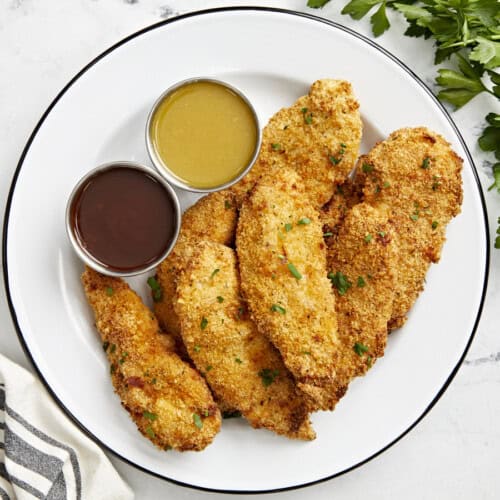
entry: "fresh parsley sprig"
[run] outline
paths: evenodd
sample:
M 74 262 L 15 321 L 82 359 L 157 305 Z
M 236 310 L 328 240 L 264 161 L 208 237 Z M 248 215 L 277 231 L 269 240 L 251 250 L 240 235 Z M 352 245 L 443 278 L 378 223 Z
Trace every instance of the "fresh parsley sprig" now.
M 435 64 L 440 64 L 449 59 L 455 64 L 454 68 L 439 68 L 436 82 L 441 89 L 437 95 L 439 99 L 452 105 L 457 109 L 465 105 L 480 93 L 487 92 L 500 102 L 500 73 L 494 70 L 500 66 L 500 12 L 498 0 L 350 0 L 340 12 L 358 21 L 374 10 L 370 18 L 373 35 L 380 36 L 391 27 L 386 12 L 388 7 L 396 10 L 402 14 L 408 23 L 405 35 L 411 37 L 433 38 L 435 45 Z M 500 114 L 490 113 L 485 118 L 486 123 L 478 142 L 481 149 L 487 152 L 494 152 L 496 160 L 492 167 L 494 182 L 490 189 L 495 188 L 500 195 Z M 331 0 L 308 0 L 307 5 L 313 8 L 321 8 Z M 494 248 L 500 248 L 500 218 Z

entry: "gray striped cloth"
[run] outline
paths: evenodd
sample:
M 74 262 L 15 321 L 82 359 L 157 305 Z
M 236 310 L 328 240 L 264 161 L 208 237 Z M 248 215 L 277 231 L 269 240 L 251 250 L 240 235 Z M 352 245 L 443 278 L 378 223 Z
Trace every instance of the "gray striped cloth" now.
M 42 385 L 28 372 L 0 354 L 0 500 L 27 499 L 70 500 L 104 499 L 115 500 L 128 500 L 133 498 L 133 494 L 117 473 L 99 447 L 85 436 L 75 426 L 54 403 Z

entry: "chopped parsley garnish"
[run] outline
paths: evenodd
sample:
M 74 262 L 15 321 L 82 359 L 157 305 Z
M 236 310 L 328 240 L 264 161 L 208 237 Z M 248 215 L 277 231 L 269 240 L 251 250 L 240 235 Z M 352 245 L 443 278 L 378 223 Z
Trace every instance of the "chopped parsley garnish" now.
M 279 370 L 273 370 L 266 368 L 259 371 L 258 374 L 261 378 L 264 386 L 267 387 L 273 383 L 275 379 L 279 374 Z
M 199 351 L 200 353 L 201 347 L 199 345 L 195 345 L 193 349 L 194 349 L 194 351 L 198 353 Z
M 324 234 L 323 232 L 323 237 L 328 237 L 333 236 L 333 232 L 325 232 Z
M 428 169 L 430 166 L 430 159 L 429 157 L 425 157 L 421 165 L 421 168 L 426 169 Z
M 106 342 L 103 342 L 102 346 L 104 351 L 106 352 L 109 346 L 109 342 L 108 341 L 104 341 Z
M 330 162 L 334 165 L 338 165 L 342 159 L 343 158 L 336 158 L 335 156 L 331 155 L 329 155 L 328 158 Z
M 106 287 L 106 295 L 108 296 L 112 296 L 114 292 L 113 288 L 111 287 Z
M 367 356 L 367 361 L 366 359 L 368 367 L 371 367 L 373 360 L 372 356 Z
M 235 361 L 236 363 L 241 364 L 243 363 L 241 359 L 237 357 L 236 356 Z
M 116 344 L 111 344 L 110 351 L 110 353 L 114 353 L 116 349 Z
M 384 188 L 386 188 L 390 187 L 391 184 L 389 183 L 391 182 L 385 181 L 383 185 Z
M 291 223 L 286 223 L 284 227 L 285 227 L 285 231 L 288 232 L 292 230 L 293 226 Z
M 328 277 L 331 281 L 333 285 L 337 288 L 339 295 L 344 295 L 347 291 L 353 285 L 344 274 L 340 272 L 334 273 L 328 273 Z
M 216 269 L 211 273 L 210 278 L 211 279 L 213 279 L 215 275 L 219 272 L 220 272 L 220 269 L 216 268 L 218 269 Z
M 148 278 L 147 282 L 151 289 L 154 302 L 159 302 L 162 298 L 162 290 L 158 282 L 154 276 Z
M 203 422 L 201 418 L 197 413 L 193 413 L 193 420 L 194 424 L 198 429 L 202 429 L 203 425 Z
M 200 327 L 202 331 L 203 330 L 207 327 L 208 323 L 208 321 L 206 317 L 203 317 L 200 323 Z
M 356 342 L 354 345 L 354 350 L 358 356 L 361 356 L 369 350 L 369 348 L 363 344 L 359 342 Z
M 286 258 L 285 255 L 282 254 L 278 254 L 278 258 L 282 260 L 284 260 Z
M 301 111 L 304 116 L 304 120 L 306 124 L 311 124 L 312 122 L 312 117 L 313 117 L 312 113 L 306 114 L 308 112 L 308 108 L 306 107 L 305 107 L 301 109 Z
M 417 221 L 419 217 L 418 213 L 414 213 L 410 215 L 410 219 L 414 221 Z
M 368 173 L 372 172 L 374 167 L 371 165 L 367 163 L 363 163 L 362 166 L 362 170 L 364 173 Z
M 305 218 L 301 218 L 297 223 L 299 225 L 307 225 L 311 223 L 311 219 L 304 217 Z
M 381 238 L 384 238 L 386 234 L 384 231 L 379 231 L 378 234 Z
M 437 228 L 439 223 L 437 222 L 439 221 L 433 221 L 431 226 L 433 230 Z
M 128 356 L 128 352 L 124 352 L 123 351 L 122 356 L 119 361 L 120 364 L 123 364 Z
M 362 276 L 359 276 L 357 279 L 357 287 L 361 288 L 365 287 L 366 283 L 366 282 Z
M 301 353 L 301 354 L 306 355 L 311 355 L 311 352 L 309 351 L 303 350 Z
M 153 439 L 155 438 L 155 434 L 151 426 L 147 426 L 149 427 L 146 427 L 145 431 L 148 436 Z
M 155 414 L 147 411 L 143 411 L 143 416 L 151 421 L 153 421 L 157 419 L 158 417 L 159 416 Z
M 221 296 L 217 296 L 217 301 L 220 303 L 224 302 L 224 298 Z
M 232 208 L 232 205 L 230 201 L 229 200 L 225 200 L 224 205 L 226 210 Z
M 211 371 L 213 367 L 211 366 L 213 365 L 207 365 L 206 368 L 206 372 L 207 372 Z
M 364 238 L 365 242 L 370 243 L 372 239 L 372 235 L 369 233 L 367 233 Z
M 116 370 L 116 366 L 113 362 L 113 364 L 111 364 L 110 369 L 110 374 L 114 374 Z
M 271 145 L 273 150 L 278 151 L 282 150 L 281 149 L 281 145 L 278 143 L 274 143 Z
M 271 307 L 271 311 L 278 312 L 283 315 L 286 313 L 286 309 L 281 306 L 278 304 L 273 304 Z
M 290 261 L 289 263 L 288 261 L 287 266 L 291 274 L 298 280 L 302 279 L 302 275 L 300 273 L 296 268 Z

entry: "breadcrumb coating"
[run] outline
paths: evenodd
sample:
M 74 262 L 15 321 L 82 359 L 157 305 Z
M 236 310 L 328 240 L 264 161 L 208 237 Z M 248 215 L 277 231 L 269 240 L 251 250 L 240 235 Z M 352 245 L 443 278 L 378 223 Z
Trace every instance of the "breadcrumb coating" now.
M 189 261 L 192 251 L 200 240 L 209 240 L 226 245 L 234 244 L 237 216 L 237 210 L 234 195 L 230 192 L 225 190 L 212 193 L 202 198 L 187 210 L 183 215 L 179 238 L 173 250 L 169 255 L 157 268 L 156 278 L 161 289 L 161 298 L 154 303 L 154 311 L 163 329 L 169 332 L 175 337 L 179 351 L 183 352 L 182 340 L 180 336 L 180 323 L 174 307 L 174 301 L 177 278 Z
M 424 127 L 403 128 L 392 133 L 386 140 L 379 143 L 366 155 L 359 159 L 356 170 L 357 179 L 363 186 L 363 196 L 365 201 L 375 207 L 381 204 L 387 205 L 390 210 L 390 220 L 397 235 L 398 250 L 396 294 L 389 326 L 392 330 L 404 324 L 408 312 L 423 288 L 425 276 L 430 264 L 438 262 L 445 239 L 445 230 L 449 221 L 459 213 L 463 195 L 461 173 L 462 161 L 444 138 Z
M 336 381 L 339 387 L 339 393 L 345 392 L 349 383 L 353 378 L 364 374 L 373 364 L 377 358 L 383 356 L 388 331 L 387 324 L 392 312 L 397 269 L 396 262 L 396 249 L 393 238 L 394 232 L 388 220 L 388 209 L 382 205 L 376 208 L 364 203 L 354 206 L 340 223 L 335 235 L 328 247 L 327 254 L 328 267 L 335 293 L 335 309 L 338 321 L 338 337 L 340 341 L 340 347 L 336 355 L 337 362 L 336 366 L 337 374 Z
M 331 409 L 337 398 L 331 391 L 335 377 L 334 354 L 337 348 L 337 324 L 334 308 L 334 298 L 326 269 L 326 249 L 318 213 L 307 196 L 298 174 L 292 170 L 284 169 L 270 176 L 261 178 L 241 208 L 236 237 L 242 290 L 248 302 L 252 318 L 260 331 L 264 333 L 279 350 L 287 367 L 295 378 L 298 387 L 310 397 L 313 409 Z
M 320 209 L 331 197 L 337 184 L 342 183 L 354 167 L 358 156 L 362 130 L 362 123 L 359 111 L 359 105 L 353 94 L 351 83 L 343 80 L 323 79 L 313 83 L 308 94 L 299 98 L 291 107 L 281 109 L 272 117 L 263 131 L 261 150 L 257 161 L 251 170 L 241 181 L 230 188 L 235 193 L 239 206 L 260 176 L 274 172 L 278 174 L 282 168 L 292 168 L 298 173 L 304 183 L 306 192 L 315 207 Z
M 167 349 L 156 318 L 124 281 L 119 278 L 107 277 L 87 267 L 82 276 L 82 281 L 88 301 L 94 312 L 97 330 L 100 334 L 110 365 L 112 383 L 121 401 L 142 434 L 158 447 L 165 450 L 172 448 L 180 451 L 201 450 L 211 443 L 220 428 L 221 416 L 204 379 L 175 353 Z
M 246 303 L 240 298 L 240 286 L 235 253 L 231 248 L 212 242 L 200 241 L 188 264 L 178 281 L 175 308 L 181 322 L 183 339 L 189 354 L 199 371 L 203 373 L 216 397 L 232 408 L 240 411 L 254 428 L 263 427 L 288 437 L 309 440 L 316 437 L 309 421 L 305 399 L 297 389 L 279 354 L 266 337 L 259 332 L 247 314 Z

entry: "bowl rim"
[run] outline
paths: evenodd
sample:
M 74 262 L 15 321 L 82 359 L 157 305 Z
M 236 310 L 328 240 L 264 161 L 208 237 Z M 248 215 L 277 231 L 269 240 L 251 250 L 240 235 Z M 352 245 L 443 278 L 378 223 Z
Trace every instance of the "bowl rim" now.
M 255 163 L 259 155 L 262 142 L 262 133 L 259 118 L 255 108 L 246 95 L 238 88 L 230 84 L 223 80 L 208 76 L 197 76 L 184 79 L 170 86 L 157 98 L 149 112 L 146 124 L 145 133 L 146 147 L 149 157 L 157 172 L 171 184 L 181 189 L 196 193 L 207 193 L 216 192 L 227 188 L 233 185 L 239 181 L 248 173 Z M 248 107 L 252 114 L 257 134 L 253 154 L 245 168 L 235 177 L 229 181 L 209 188 L 202 188 L 194 186 L 184 182 L 179 178 L 173 174 L 172 170 L 163 162 L 157 153 L 151 137 L 151 126 L 153 117 L 161 103 L 174 92 L 182 87 L 201 82 L 205 82 L 218 84 L 230 90 L 243 100 Z
M 80 259 L 87 265 L 97 271 L 105 275 L 115 277 L 128 277 L 138 275 L 149 271 L 153 269 L 168 256 L 173 249 L 178 239 L 180 230 L 181 220 L 181 209 L 179 200 L 177 194 L 170 184 L 153 169 L 138 162 L 125 160 L 118 160 L 101 164 L 87 172 L 83 177 L 81 177 L 72 190 L 66 205 L 65 218 L 66 233 L 73 249 Z M 168 195 L 172 203 L 174 210 L 174 221 L 175 225 L 172 240 L 163 253 L 153 261 L 146 265 L 129 270 L 120 271 L 112 267 L 108 267 L 104 265 L 89 252 L 85 250 L 75 232 L 72 220 L 72 210 L 77 196 L 82 188 L 89 179 L 103 172 L 114 169 L 115 168 L 124 168 L 138 171 L 151 177 L 161 185 Z

